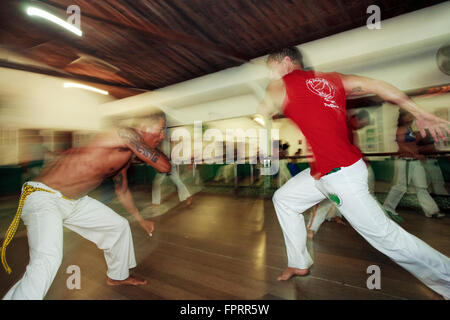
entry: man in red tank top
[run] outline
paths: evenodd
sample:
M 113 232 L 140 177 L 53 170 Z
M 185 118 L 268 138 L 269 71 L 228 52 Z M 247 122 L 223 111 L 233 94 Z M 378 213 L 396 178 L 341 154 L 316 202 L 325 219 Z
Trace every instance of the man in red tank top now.
M 423 137 L 427 128 L 436 141 L 438 136 L 444 140 L 443 129 L 450 133 L 450 123 L 422 110 L 401 91 L 383 81 L 351 75 L 345 75 L 337 73 L 324 73 L 303 70 L 301 52 L 293 46 L 269 55 L 267 63 L 273 74 L 278 79 L 271 82 L 266 89 L 266 95 L 257 112 L 267 119 L 274 114 L 282 112 L 299 127 L 312 149 L 314 162 L 310 169 L 305 170 L 295 176 L 274 193 L 273 202 L 284 236 L 288 259 L 288 267 L 277 280 L 286 280 L 295 275 L 307 275 L 313 262 L 306 248 L 307 233 L 302 212 L 327 198 L 334 202 L 349 223 L 373 246 L 414 275 L 426 285 L 446 298 L 450 298 L 450 259 L 407 232 L 386 216 L 378 203 L 369 192 L 367 180 L 368 172 L 360 151 L 349 141 L 346 117 L 346 97 L 374 94 L 412 113 Z

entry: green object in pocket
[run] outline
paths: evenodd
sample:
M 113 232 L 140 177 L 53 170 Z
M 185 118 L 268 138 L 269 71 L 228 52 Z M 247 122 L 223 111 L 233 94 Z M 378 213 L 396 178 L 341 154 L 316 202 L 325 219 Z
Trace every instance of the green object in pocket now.
M 329 194 L 329 199 L 332 201 L 338 206 L 342 205 L 342 201 L 341 200 L 337 195 L 333 194 Z

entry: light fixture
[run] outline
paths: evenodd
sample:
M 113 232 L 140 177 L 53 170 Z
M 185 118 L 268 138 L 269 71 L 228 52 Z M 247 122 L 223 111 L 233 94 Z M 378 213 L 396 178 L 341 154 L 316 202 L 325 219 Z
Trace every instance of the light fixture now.
M 81 84 L 71 82 L 67 82 L 63 84 L 64 88 L 76 88 L 83 89 L 91 91 L 105 95 L 107 95 L 110 93 L 107 91 L 99 89 L 89 86 Z
M 260 116 L 255 116 L 251 119 L 253 120 L 262 126 L 265 127 L 265 123 L 264 119 Z
M 72 32 L 81 37 L 82 35 L 82 31 L 71 24 L 61 19 L 50 13 L 35 7 L 28 7 L 27 10 L 27 14 L 30 16 L 38 16 L 48 20 Z

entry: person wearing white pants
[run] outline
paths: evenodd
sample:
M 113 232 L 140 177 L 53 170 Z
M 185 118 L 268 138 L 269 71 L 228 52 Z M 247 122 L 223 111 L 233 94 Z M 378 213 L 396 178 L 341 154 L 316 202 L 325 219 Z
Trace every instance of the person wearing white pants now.
M 439 164 L 438 160 L 435 158 L 427 158 L 424 164 L 424 168 L 429 179 L 430 183 L 430 189 L 434 194 L 444 196 L 448 196 L 449 194 L 445 186 L 445 182 L 442 171 Z
M 308 230 L 308 237 L 313 238 L 325 220 L 329 221 L 333 219 L 338 222 L 342 215 L 331 200 L 325 199 L 317 205 L 317 209 L 316 209 L 311 213 L 307 228 Z M 372 168 L 369 164 L 367 167 L 368 173 L 368 186 L 370 194 L 374 195 L 374 188 L 375 182 L 374 173 Z
M 154 229 L 154 222 L 143 218 L 135 204 L 128 186 L 127 173 L 133 155 L 162 172 L 170 172 L 171 166 L 166 156 L 156 149 L 165 136 L 166 119 L 164 114 L 158 113 L 137 120 L 132 128 L 119 128 L 100 133 L 85 147 L 67 150 L 46 167 L 38 177 L 23 186 L 17 212 L 3 240 L 1 248 L 1 263 L 8 273 L 13 272 L 6 260 L 6 248 L 12 240 L 22 218 L 26 226 L 30 253 L 30 259 L 24 275 L 5 295 L 3 299 L 43 299 L 51 285 L 62 261 L 63 249 L 63 226 L 77 233 L 96 244 L 103 251 L 107 266 L 106 284 L 111 286 L 128 285 L 137 286 L 146 285 L 147 281 L 129 274 L 129 269 L 136 266 L 132 237 L 128 221 L 100 202 L 86 195 L 93 190 L 107 177 L 114 177 L 115 191 L 120 202 L 126 210 L 150 237 Z
M 444 196 L 448 196 L 449 194 L 446 188 L 444 176 L 439 163 L 438 159 L 435 154 L 439 151 L 436 147 L 436 143 L 429 134 L 424 138 L 420 139 L 420 135 L 417 142 L 418 152 L 426 157 L 422 164 L 423 164 L 429 184 L 429 190 L 433 193 L 437 195 Z
M 406 192 L 409 185 L 414 185 L 419 203 L 426 217 L 438 216 L 440 210 L 436 203 L 427 190 L 428 185 L 424 168 L 419 160 L 415 159 L 409 159 L 402 158 L 395 160 L 395 181 L 386 198 L 384 203 L 384 207 L 391 212 L 395 212 L 397 206 L 400 201 Z
M 334 202 L 342 214 L 354 229 L 374 247 L 407 270 L 429 287 L 445 297 L 450 298 L 450 259 L 403 229 L 396 223 L 387 217 L 378 203 L 369 192 L 367 181 L 368 174 L 365 162 L 361 159 L 354 164 L 316 180 L 310 174 L 310 169 L 305 170 L 295 176 L 273 194 L 273 201 L 278 219 L 282 228 L 285 241 L 288 259 L 288 267 L 299 269 L 309 269 L 313 262 L 306 248 L 306 241 L 307 237 L 303 214 L 304 211 L 327 198 Z
M 152 188 L 152 203 L 155 205 L 160 205 L 161 201 L 161 184 L 168 175 L 175 185 L 176 185 L 180 203 L 191 197 L 191 194 L 181 179 L 177 169 L 173 165 L 169 174 L 161 173 L 157 173 L 153 181 Z
M 395 172 L 394 183 L 387 196 L 384 203 L 384 208 L 391 214 L 397 216 L 396 207 L 408 189 L 409 184 L 414 186 L 420 205 L 426 217 L 435 217 L 440 218 L 445 215 L 440 212 L 436 203 L 427 190 L 428 186 L 425 170 L 421 162 L 425 160 L 424 156 L 419 153 L 419 148 L 418 144 L 421 140 L 417 136 L 412 129 L 412 125 L 414 121 L 414 117 L 409 112 L 399 112 L 398 125 L 396 136 L 396 140 L 398 145 L 399 158 L 395 162 Z
M 400 90 L 383 81 L 351 75 L 318 72 L 314 70 L 303 70 L 302 54 L 296 46 L 281 49 L 268 55 L 267 62 L 274 80 L 270 82 L 266 89 L 266 95 L 258 108 L 257 113 L 263 116 L 266 124 L 274 114 L 282 113 L 299 127 L 311 147 L 314 158 L 311 168 L 303 171 L 292 178 L 273 194 L 273 204 L 284 235 L 288 260 L 288 266 L 277 280 L 287 280 L 296 275 L 307 275 L 313 262 L 306 245 L 307 233 L 302 213 L 309 208 L 327 198 L 334 202 L 347 221 L 373 246 L 410 272 L 429 287 L 445 297 L 450 299 L 450 259 L 407 232 L 386 216 L 383 210 L 369 192 L 367 167 L 362 158 L 362 154 L 350 141 L 347 128 L 346 99 L 350 96 L 374 94 L 412 113 L 417 120 L 417 124 L 422 136 L 427 128 L 436 141 L 438 136 L 445 140 L 442 130 L 449 132 L 450 122 L 439 118 L 421 109 Z
M 63 198 L 60 192 L 49 187 L 42 183 L 30 181 L 25 184 L 55 192 L 53 193 L 38 191 L 33 193 L 27 198 L 22 211 L 22 219 L 27 228 L 27 232 L 30 254 L 30 260 L 24 275 L 7 293 L 2 299 L 7 300 L 33 300 L 42 299 L 49 289 L 60 266 L 63 256 L 63 226 L 77 233 L 86 239 L 95 243 L 99 249 L 103 250 L 107 266 L 107 276 L 112 279 L 123 280 L 129 278 L 129 269 L 136 267 L 132 236 L 128 221 L 100 202 L 88 196 L 83 197 L 77 200 L 70 200 Z
M 308 233 L 308 237 L 312 239 L 319 229 L 325 220 L 330 221 L 334 220 L 339 223 L 346 224 L 341 220 L 342 214 L 336 208 L 333 202 L 327 199 L 325 199 L 315 206 L 312 210 L 307 227 Z
M 333 202 L 326 199 L 314 207 L 310 216 L 307 228 L 308 230 L 308 237 L 312 239 L 318 231 L 320 227 L 325 220 L 329 221 L 333 220 L 339 223 L 344 224 L 344 223 L 341 219 L 342 215 L 333 203 Z M 347 122 L 349 138 L 352 144 L 359 148 L 358 138 L 356 131 L 365 127 L 370 123 L 370 116 L 367 110 L 362 110 L 349 117 Z M 368 171 L 368 180 L 369 192 L 374 196 L 375 178 L 374 173 L 372 168 L 368 162 L 366 162 Z
M 332 201 L 328 200 L 329 199 L 324 199 L 312 209 L 307 227 L 308 233 L 308 238 L 313 238 L 325 220 L 329 221 L 338 219 L 342 217 L 342 214 L 337 210 Z
M 319 203 L 310 215 L 307 230 L 308 228 L 308 237 L 313 238 L 315 234 L 319 231 L 320 226 L 327 220 L 330 221 L 334 219 L 337 222 L 342 224 L 343 223 L 340 219 L 342 215 L 331 200 L 326 199 Z M 368 179 L 368 185 L 370 194 L 376 199 L 375 194 L 375 176 L 372 168 L 369 164 L 367 167 Z M 398 222 L 402 222 L 403 220 L 400 216 L 392 215 L 388 216 Z

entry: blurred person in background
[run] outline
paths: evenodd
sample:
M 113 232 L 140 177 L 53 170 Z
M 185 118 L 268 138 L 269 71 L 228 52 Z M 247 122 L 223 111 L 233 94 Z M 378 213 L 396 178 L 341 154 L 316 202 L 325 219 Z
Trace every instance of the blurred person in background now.
M 436 195 L 445 196 L 449 195 L 445 185 L 445 180 L 441 168 L 439 164 L 437 152 L 440 151 L 436 148 L 436 144 L 431 136 L 428 131 L 426 137 L 422 138 L 416 132 L 416 137 L 419 138 L 417 142 L 419 153 L 423 155 L 425 158 L 423 165 L 425 169 L 428 181 L 429 181 L 429 188 L 431 192 Z
M 190 206 L 193 200 L 191 194 L 186 186 L 180 177 L 177 166 L 172 164 L 170 173 L 164 173 L 158 172 L 155 176 L 152 185 L 152 206 L 155 207 L 160 206 L 161 202 L 161 186 L 167 175 L 172 181 L 175 185 L 177 189 L 179 200 L 181 202 L 186 201 L 186 206 Z M 169 155 L 170 153 L 170 143 L 166 138 L 161 144 L 161 149 L 163 153 Z
M 291 158 L 288 164 L 288 167 L 291 174 L 291 176 L 295 176 L 297 174 L 301 171 L 297 164 L 298 162 L 298 158 L 293 158 L 292 160 Z M 299 148 L 294 155 L 294 157 L 300 157 L 301 155 L 301 149 Z
M 289 180 L 292 176 L 290 172 L 288 167 L 289 159 L 286 159 L 289 155 L 288 151 L 290 146 L 289 143 L 285 142 L 279 145 L 279 164 L 278 183 L 278 187 L 280 187 Z
M 429 193 L 425 170 L 422 164 L 427 160 L 419 151 L 419 148 L 417 143 L 419 139 L 411 127 L 415 119 L 413 115 L 409 112 L 401 111 L 398 118 L 398 123 L 396 135 L 396 139 L 398 146 L 398 159 L 395 160 L 395 171 L 394 182 L 383 204 L 384 208 L 393 216 L 397 216 L 396 208 L 402 198 L 407 191 L 410 185 L 414 187 L 419 203 L 426 217 L 433 218 L 440 218 L 444 217 L 436 203 Z

